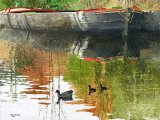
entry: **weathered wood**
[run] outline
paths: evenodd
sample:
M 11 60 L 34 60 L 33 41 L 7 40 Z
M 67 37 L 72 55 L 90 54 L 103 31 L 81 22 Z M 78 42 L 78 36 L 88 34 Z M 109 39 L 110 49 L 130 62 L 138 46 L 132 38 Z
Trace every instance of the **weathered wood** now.
M 115 30 L 122 30 L 124 27 L 124 19 L 122 15 L 118 12 L 103 13 L 89 12 L 56 12 L 54 13 L 11 13 L 3 14 L 3 19 L 4 19 L 3 23 L 7 28 L 14 29 L 24 30 L 43 31 L 91 31 L 96 32 L 96 31 Z
M 104 12 L 100 13 L 92 12 L 87 12 L 82 11 L 78 12 L 65 12 L 45 13 L 7 13 L 9 14 L 0 13 L 0 28 L 4 27 L 4 26 L 11 29 L 25 30 L 34 31 L 54 31 L 58 32 L 73 31 L 78 31 L 80 32 L 84 31 L 89 32 L 101 32 L 114 30 L 123 31 L 123 30 L 125 26 L 124 14 L 119 12 Z M 160 12 L 146 12 L 138 13 L 134 12 L 130 20 L 129 24 L 129 28 L 132 29 L 137 30 L 137 29 L 141 30 L 158 31 L 160 30 Z

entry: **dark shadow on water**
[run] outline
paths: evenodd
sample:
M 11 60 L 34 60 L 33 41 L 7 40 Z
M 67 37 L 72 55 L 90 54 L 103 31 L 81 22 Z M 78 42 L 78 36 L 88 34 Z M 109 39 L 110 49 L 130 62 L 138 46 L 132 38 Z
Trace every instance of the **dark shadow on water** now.
M 125 43 L 126 45 L 127 43 L 127 56 L 132 57 L 139 57 L 140 55 L 140 49 L 143 49 L 143 47 L 150 47 L 147 45 L 150 41 L 145 40 L 143 37 L 144 37 L 143 33 L 135 33 L 130 35 L 129 39 L 126 44 L 122 39 L 122 37 L 121 33 L 112 33 L 109 35 L 105 35 L 105 33 L 101 34 L 91 34 L 71 33 L 51 33 L 37 32 L 17 31 L 7 30 L 3 30 L 0 35 L 1 39 L 7 39 L 12 41 L 16 43 L 21 43 L 25 45 L 29 45 L 35 48 L 38 48 L 46 50 L 53 50 L 70 52 L 71 53 L 77 55 L 81 57 L 106 57 L 106 58 L 110 57 L 119 56 L 123 56 Z M 149 33 L 144 33 L 145 35 Z
M 91 34 L 71 33 L 51 33 L 22 31 L 4 30 L 2 32 L 1 30 L 0 38 L 5 40 L 7 39 L 15 42 L 16 43 L 21 43 L 25 45 L 29 45 L 35 48 L 38 48 L 46 50 L 66 51 L 79 56 L 82 57 L 107 57 L 105 58 L 117 56 L 122 56 L 127 53 L 128 58 L 129 57 L 139 57 L 140 55 L 140 50 L 143 49 L 149 48 L 151 43 L 158 43 L 159 41 L 159 35 L 158 33 L 144 32 L 139 33 L 133 32 L 135 33 L 129 33 L 128 41 L 123 41 L 121 33 L 114 33 L 106 34 L 105 36 L 105 33 L 101 34 Z M 125 48 L 127 43 L 127 49 L 126 47 L 124 52 L 124 46 Z

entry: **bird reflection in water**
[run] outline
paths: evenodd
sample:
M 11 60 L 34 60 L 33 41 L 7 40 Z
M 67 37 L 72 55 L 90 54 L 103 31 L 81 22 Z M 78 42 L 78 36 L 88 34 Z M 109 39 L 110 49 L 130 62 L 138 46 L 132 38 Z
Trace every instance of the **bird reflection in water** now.
M 88 85 L 89 89 L 88 91 L 89 91 L 88 95 L 92 95 L 90 94 L 96 92 L 96 89 L 91 87 L 91 85 Z
M 107 86 L 102 86 L 102 84 L 100 84 L 100 89 L 102 93 L 103 91 L 108 90 Z

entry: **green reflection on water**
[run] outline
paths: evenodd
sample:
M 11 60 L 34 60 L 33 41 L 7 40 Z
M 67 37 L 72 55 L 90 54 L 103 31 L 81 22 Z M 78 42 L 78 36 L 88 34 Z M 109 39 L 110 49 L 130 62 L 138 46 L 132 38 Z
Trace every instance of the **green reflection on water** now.
M 151 62 L 143 60 L 136 59 L 132 59 L 122 60 L 115 58 L 110 60 L 106 60 L 105 67 L 105 79 L 103 79 L 103 84 L 108 86 L 111 93 L 107 92 L 101 94 L 97 95 L 100 102 L 100 107 L 98 116 L 103 120 L 104 120 L 108 117 L 102 117 L 101 113 L 106 112 L 105 110 L 108 106 L 108 102 L 111 101 L 111 106 L 110 111 L 111 113 L 110 118 L 122 118 L 128 120 L 138 120 L 153 119 L 155 118 L 156 120 L 160 119 L 160 100 L 159 102 L 160 96 L 160 84 L 159 80 L 160 76 L 160 71 L 158 66 L 156 62 Z M 65 74 L 65 80 L 70 81 L 75 87 L 80 97 L 84 97 L 83 96 L 87 90 L 87 85 L 94 82 L 98 87 L 103 78 L 102 72 L 102 67 L 101 63 L 84 61 L 74 56 L 70 56 L 67 68 Z M 105 102 L 102 103 L 102 99 L 106 99 Z M 107 98 L 106 94 L 112 96 Z
M 122 61 L 115 59 L 111 60 L 113 61 L 108 62 L 108 64 L 106 64 L 106 75 L 110 83 L 112 91 L 112 108 L 113 116 L 114 118 L 118 117 L 127 119 L 140 120 L 148 117 L 152 118 L 156 117 L 158 120 L 160 109 L 158 106 L 160 106 L 159 97 L 160 99 L 160 91 L 159 87 L 160 85 L 159 81 L 160 73 L 155 67 L 154 63 L 144 62 L 146 61 L 140 60 L 130 60 Z
M 22 67 L 24 67 L 32 63 L 33 59 L 31 55 L 30 57 L 30 54 L 25 51 L 22 47 L 22 45 L 17 44 L 15 47 L 14 59 L 15 61 L 14 65 L 19 68 Z
M 100 72 L 101 67 L 100 63 L 97 63 L 93 61 L 91 62 L 85 61 L 81 59 L 80 60 L 77 56 L 71 55 L 69 57 L 69 61 L 67 65 L 67 67 L 65 73 L 64 79 L 69 82 L 73 84 L 74 84 L 75 88 L 79 91 L 77 91 L 78 93 L 77 95 L 82 97 L 84 95 L 81 93 L 87 92 L 88 85 L 94 83 L 98 82 L 98 80 L 101 76 L 101 70 Z

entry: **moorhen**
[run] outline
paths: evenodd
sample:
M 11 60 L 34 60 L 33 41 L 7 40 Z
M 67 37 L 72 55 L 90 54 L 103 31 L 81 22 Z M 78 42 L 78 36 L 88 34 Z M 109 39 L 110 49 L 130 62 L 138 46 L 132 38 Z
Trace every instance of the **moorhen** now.
M 89 95 L 94 92 L 96 92 L 96 89 L 95 88 L 91 88 L 91 85 L 87 86 L 89 87 Z
M 72 90 L 66 91 L 60 94 L 60 91 L 58 90 L 56 90 L 57 96 L 58 94 L 58 99 L 57 104 L 59 104 L 60 100 L 66 101 L 71 100 L 73 100 L 72 96 L 73 92 Z

